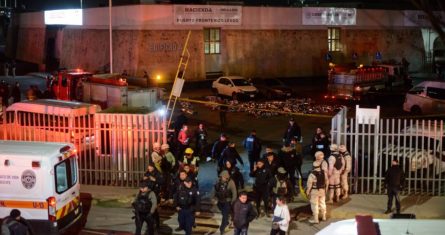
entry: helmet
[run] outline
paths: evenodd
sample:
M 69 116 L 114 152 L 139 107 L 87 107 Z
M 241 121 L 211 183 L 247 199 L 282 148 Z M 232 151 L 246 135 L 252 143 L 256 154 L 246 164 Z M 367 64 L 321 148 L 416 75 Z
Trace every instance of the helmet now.
M 192 148 L 188 148 L 185 150 L 185 154 L 193 154 L 193 152 L 194 152 Z
M 169 149 L 170 148 L 168 144 L 162 144 L 161 148 L 162 150 Z
M 153 148 L 160 148 L 161 146 L 162 145 L 158 142 L 154 142 L 153 144 Z
M 344 152 L 346 151 L 346 146 L 344 145 L 340 145 L 339 147 L 339 151 Z
M 322 160 L 324 157 L 324 153 L 321 151 L 317 151 L 315 154 L 315 159 L 318 160 Z
M 338 146 L 335 144 L 331 144 L 330 146 L 330 150 L 333 151 L 338 151 Z

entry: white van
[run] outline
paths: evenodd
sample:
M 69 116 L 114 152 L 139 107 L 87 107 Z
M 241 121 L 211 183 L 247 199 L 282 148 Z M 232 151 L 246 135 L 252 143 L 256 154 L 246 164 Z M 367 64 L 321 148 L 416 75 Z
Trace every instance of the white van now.
M 425 81 L 420 83 L 414 87 L 406 94 L 405 101 L 403 105 L 403 110 L 411 113 L 416 115 L 423 114 L 441 114 L 445 113 L 445 81 Z
M 82 205 L 80 201 L 80 188 L 78 166 L 78 159 L 75 148 L 72 144 L 62 143 L 29 142 L 13 141 L 0 141 L 0 218 L 7 217 L 12 209 L 19 209 L 23 218 L 29 221 L 37 234 L 57 234 L 64 231 L 81 218 L 82 214 Z
M 73 142 L 78 150 L 82 151 L 85 144 L 91 141 L 94 134 L 93 125 L 94 127 L 94 114 L 100 111 L 100 106 L 86 103 L 58 100 L 44 99 L 39 100 L 18 102 L 13 104 L 6 109 L 6 113 L 0 133 L 4 139 L 11 140 L 36 141 L 65 142 Z

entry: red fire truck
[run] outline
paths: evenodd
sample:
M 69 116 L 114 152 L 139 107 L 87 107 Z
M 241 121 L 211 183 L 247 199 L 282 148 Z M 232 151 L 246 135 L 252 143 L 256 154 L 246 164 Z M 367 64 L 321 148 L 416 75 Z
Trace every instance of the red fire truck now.
M 388 74 L 388 70 L 386 68 L 379 66 L 362 66 L 356 67 L 353 65 L 335 65 L 331 64 L 328 73 L 328 93 L 324 98 L 337 99 L 356 100 L 360 100 L 364 94 L 365 94 L 369 91 L 375 90 L 374 91 L 391 86 Z
M 86 72 L 80 69 L 75 69 L 73 70 L 60 70 L 55 74 L 50 86 L 55 95 L 56 99 L 63 100 L 73 101 L 77 100 L 78 101 L 82 101 L 82 82 L 87 80 L 92 77 L 92 73 Z

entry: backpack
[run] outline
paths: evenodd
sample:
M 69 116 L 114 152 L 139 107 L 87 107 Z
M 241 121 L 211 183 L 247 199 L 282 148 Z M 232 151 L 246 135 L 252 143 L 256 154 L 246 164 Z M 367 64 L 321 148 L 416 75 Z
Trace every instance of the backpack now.
M 134 204 L 134 209 L 135 207 L 136 212 L 141 213 L 149 213 L 151 209 L 152 205 L 152 203 L 148 196 L 148 194 L 146 195 L 139 193 L 137 198 Z
M 340 170 L 343 166 L 341 159 L 344 158 L 338 154 L 336 155 L 334 155 L 336 162 L 335 160 L 334 167 L 335 169 Z
M 322 189 L 326 187 L 325 177 L 324 172 L 323 170 L 319 171 L 312 171 L 312 173 L 316 178 L 317 179 L 316 186 L 317 189 Z
M 1 227 L 1 234 L 4 235 L 9 235 L 22 234 L 27 232 L 27 227 L 22 224 L 14 219 L 10 218 L 3 222 L 2 226 Z
M 231 193 L 229 189 L 228 188 L 228 182 L 230 181 L 224 182 L 219 181 L 216 185 L 215 183 L 215 195 L 219 202 L 220 201 L 224 201 L 231 196 Z
M 288 191 L 287 184 L 286 180 L 277 180 L 276 189 L 277 189 L 276 192 L 277 194 L 282 196 L 287 195 Z

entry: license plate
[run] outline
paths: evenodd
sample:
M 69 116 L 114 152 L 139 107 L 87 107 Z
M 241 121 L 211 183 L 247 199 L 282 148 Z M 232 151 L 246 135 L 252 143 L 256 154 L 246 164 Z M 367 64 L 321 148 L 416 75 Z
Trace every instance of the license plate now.
M 255 96 L 253 94 L 249 96 L 252 98 Z

